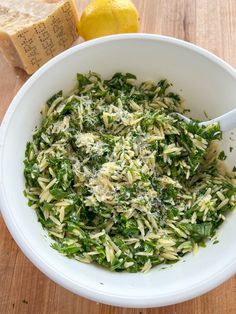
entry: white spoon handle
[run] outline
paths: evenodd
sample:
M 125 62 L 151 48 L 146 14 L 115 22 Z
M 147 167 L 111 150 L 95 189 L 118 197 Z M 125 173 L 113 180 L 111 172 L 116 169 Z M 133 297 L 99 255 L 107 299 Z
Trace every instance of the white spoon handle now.
M 215 122 L 219 122 L 220 126 L 222 132 L 226 132 L 231 130 L 235 128 L 236 128 L 236 109 L 231 110 L 233 111 L 228 112 L 217 118 L 205 122 L 199 123 L 206 126 Z

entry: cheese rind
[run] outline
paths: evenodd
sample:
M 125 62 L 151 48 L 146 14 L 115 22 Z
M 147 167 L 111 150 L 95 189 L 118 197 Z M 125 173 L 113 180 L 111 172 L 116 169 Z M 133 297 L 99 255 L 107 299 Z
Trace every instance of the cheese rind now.
M 26 5 L 21 8 L 14 6 L 8 9 L 6 4 L 15 0 L 4 1 L 2 6 L 0 0 L 0 14 L 2 14 L 0 20 L 0 49 L 4 54 L 10 63 L 14 66 L 22 68 L 29 74 L 31 74 L 53 57 L 64 50 L 70 47 L 78 36 L 78 16 L 75 4 L 73 0 L 67 0 L 54 3 L 45 3 L 38 1 L 23 1 Z M 39 10 L 40 6 L 43 11 L 37 17 L 37 7 Z M 6 18 L 4 23 L 4 13 Z

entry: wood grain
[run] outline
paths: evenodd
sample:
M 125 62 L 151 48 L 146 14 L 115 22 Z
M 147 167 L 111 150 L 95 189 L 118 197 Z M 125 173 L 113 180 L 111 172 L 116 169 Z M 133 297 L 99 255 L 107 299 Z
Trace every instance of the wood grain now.
M 0 313 L 6 314 L 11 313 L 32 313 L 41 314 L 63 313 L 68 314 L 72 313 L 87 314 L 213 314 L 236 314 L 236 277 L 235 276 L 213 291 L 193 300 L 176 305 L 161 308 L 149 309 L 127 309 L 98 304 L 75 295 L 58 286 L 48 279 L 27 260 L 18 248 L 8 232 L 2 219 L 0 217 L 0 228 L 1 232 L 0 243 Z M 211 51 L 225 60 L 233 66 L 236 66 L 236 0 L 133 0 L 140 13 L 141 32 L 156 33 L 176 37 L 196 44 Z M 11 100 L 28 77 L 23 71 L 11 68 L 0 55 L 0 118 L 2 118 Z M 77 4 L 80 12 L 89 1 L 78 0 Z

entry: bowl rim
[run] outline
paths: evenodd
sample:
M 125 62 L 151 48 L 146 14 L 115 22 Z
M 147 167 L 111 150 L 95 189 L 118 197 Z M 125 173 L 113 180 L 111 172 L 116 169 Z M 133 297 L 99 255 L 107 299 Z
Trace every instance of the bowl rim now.
M 4 153 L 4 144 L 6 140 L 6 136 L 11 118 L 19 103 L 27 91 L 37 80 L 40 77 L 53 66 L 70 55 L 86 48 L 102 44 L 111 41 L 115 41 L 136 39 L 166 42 L 175 45 L 180 46 L 193 51 L 201 55 L 220 66 L 234 78 L 236 79 L 236 70 L 223 60 L 207 50 L 190 43 L 173 37 L 151 34 L 137 33 L 139 34 L 122 34 L 103 37 L 79 44 L 61 53 L 49 61 L 31 76 L 21 88 L 16 95 L 9 106 L 2 121 L 0 129 L 0 197 L 1 213 L 9 231 L 17 244 L 28 259 L 41 271 L 52 280 L 63 287 L 81 296 L 91 300 L 107 304 L 111 304 L 116 306 L 131 307 L 153 307 L 174 304 L 188 300 L 200 295 L 214 288 L 229 278 L 236 273 L 236 258 L 220 271 L 202 281 L 195 284 L 189 289 L 184 288 L 180 290 L 164 295 L 157 297 L 153 295 L 141 299 L 138 297 L 127 297 L 125 294 L 121 295 L 111 293 L 105 293 L 97 289 L 92 289 L 84 286 L 57 272 L 38 256 L 37 251 L 34 250 L 23 236 L 19 227 L 14 220 L 14 216 L 11 211 L 6 197 L 3 173 L 3 166 L 2 162 Z

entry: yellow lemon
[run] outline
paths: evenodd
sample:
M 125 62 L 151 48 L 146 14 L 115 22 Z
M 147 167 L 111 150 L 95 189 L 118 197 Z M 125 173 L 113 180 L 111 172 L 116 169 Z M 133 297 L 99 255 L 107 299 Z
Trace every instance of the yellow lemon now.
M 85 8 L 82 14 L 79 24 L 79 34 L 86 40 L 88 40 L 99 37 L 112 34 L 125 33 L 137 32 L 139 25 L 139 18 L 138 13 L 133 3 L 129 0 L 94 0 Z

